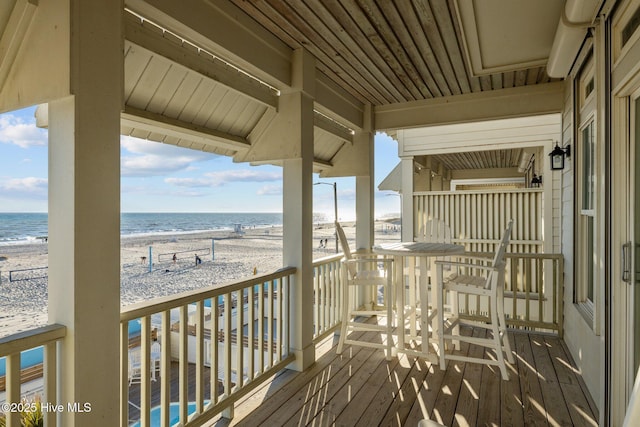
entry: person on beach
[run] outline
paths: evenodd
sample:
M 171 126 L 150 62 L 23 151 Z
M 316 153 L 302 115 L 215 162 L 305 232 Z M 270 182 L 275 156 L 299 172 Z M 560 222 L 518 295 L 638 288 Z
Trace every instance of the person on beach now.
M 177 261 L 177 257 L 176 253 L 174 253 L 172 258 L 174 265 Z
M 202 261 L 200 257 L 196 254 L 195 257 L 195 263 L 197 267 L 201 267 L 200 266 L 202 263 Z

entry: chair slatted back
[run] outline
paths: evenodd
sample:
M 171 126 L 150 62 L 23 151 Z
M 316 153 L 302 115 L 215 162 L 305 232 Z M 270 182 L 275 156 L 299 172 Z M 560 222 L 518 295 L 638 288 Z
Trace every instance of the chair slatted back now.
M 422 242 L 443 243 L 451 243 L 451 230 L 449 226 L 443 221 L 439 219 L 429 219 L 425 224 L 424 233 L 418 237 L 418 241 Z
M 335 222 L 335 226 L 339 241 L 342 248 L 343 254 L 345 259 L 348 260 L 354 259 L 353 258 L 346 236 L 344 231 L 341 225 L 337 222 Z M 351 277 L 355 277 L 357 270 L 355 265 L 351 263 L 347 263 L 346 265 L 349 273 Z
M 512 218 L 508 223 L 507 227 L 503 233 L 500 244 L 496 249 L 496 253 L 493 260 L 492 266 L 497 267 L 501 263 L 503 263 L 507 246 L 508 246 L 512 230 L 513 222 Z
M 507 227 L 503 233 L 503 235 L 498 247 L 496 248 L 496 252 L 492 262 L 492 267 L 497 268 L 504 266 L 506 249 L 509 243 L 513 224 L 512 218 L 508 223 Z M 489 289 L 493 286 L 502 286 L 503 281 L 504 269 L 502 272 L 498 273 L 494 271 L 488 275 L 485 289 Z

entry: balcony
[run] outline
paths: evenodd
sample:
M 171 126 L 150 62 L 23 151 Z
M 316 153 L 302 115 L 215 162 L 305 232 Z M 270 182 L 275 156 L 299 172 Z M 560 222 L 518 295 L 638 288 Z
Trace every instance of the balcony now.
M 285 368 L 296 359 L 289 351 L 291 276 L 296 270 L 291 268 L 241 281 L 127 307 L 121 314 L 121 425 L 158 425 L 160 419 L 197 425 L 324 424 L 352 425 L 369 423 L 380 424 L 415 425 L 419 419 L 430 418 L 445 424 L 473 425 L 478 424 L 514 425 L 539 421 L 555 424 L 597 425 L 597 411 L 561 338 L 561 258 L 551 254 L 510 254 L 506 303 L 516 364 L 510 367 L 510 382 L 501 381 L 495 369 L 474 364 L 450 362 L 446 372 L 419 358 L 402 355 L 388 362 L 380 351 L 351 346 L 340 356 L 335 354 L 335 330 L 340 321 L 340 254 L 314 261 L 314 339 L 317 362 L 302 373 Z M 65 339 L 60 326 L 53 326 L 18 337 L 6 337 L 0 344 L 0 356 L 9 356 L 5 391 L 13 402 L 20 393 L 18 385 L 28 372 L 19 370 L 19 352 L 42 345 L 48 348 Z M 38 391 L 44 402 L 55 402 L 55 383 L 65 372 L 46 368 L 55 365 L 54 353 L 47 349 L 44 366 L 44 378 Z M 479 316 L 483 308 L 471 302 L 466 308 L 467 316 Z M 138 371 L 132 372 L 130 358 L 131 352 L 139 354 Z M 463 344 L 460 352 L 479 353 L 485 349 Z M 162 345 L 155 356 L 152 342 L 171 343 Z M 139 332 L 129 331 L 131 321 L 140 325 Z M 484 330 L 465 329 L 468 334 L 482 334 Z M 211 330 L 218 330 L 217 339 L 212 339 Z M 7 425 L 19 422 L 15 417 Z M 488 350 L 483 357 L 493 357 Z M 247 322 L 252 318 L 264 321 Z

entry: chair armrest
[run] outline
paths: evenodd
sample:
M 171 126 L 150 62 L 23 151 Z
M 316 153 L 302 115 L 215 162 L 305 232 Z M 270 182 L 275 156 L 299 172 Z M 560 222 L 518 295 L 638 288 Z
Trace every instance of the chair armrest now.
M 462 262 L 448 261 L 435 261 L 435 265 L 445 265 L 461 267 L 466 267 L 475 269 L 479 269 L 489 271 L 495 271 L 500 269 L 500 267 L 489 266 L 485 265 L 469 263 Z
M 352 264 L 359 263 L 389 263 L 389 264 L 393 262 L 393 258 L 356 258 L 358 259 L 343 260 L 344 263 L 354 263 Z
M 471 255 L 467 255 L 463 254 L 456 254 L 448 255 L 449 260 L 450 259 L 463 260 L 461 259 L 468 260 L 473 260 L 483 262 L 489 262 L 493 261 L 493 256 L 485 256 Z M 446 262 L 445 260 L 441 261 L 437 260 L 436 262 Z

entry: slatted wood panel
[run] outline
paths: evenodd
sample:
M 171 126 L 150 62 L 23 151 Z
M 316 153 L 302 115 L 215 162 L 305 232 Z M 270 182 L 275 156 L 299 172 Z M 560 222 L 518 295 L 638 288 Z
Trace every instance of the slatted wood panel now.
M 523 189 L 510 191 L 468 191 L 446 192 L 414 192 L 414 235 L 416 240 L 420 239 L 427 221 L 434 219 L 442 220 L 451 228 L 452 242 L 464 244 L 467 251 L 482 252 L 493 252 L 509 220 L 515 220 L 508 252 L 542 253 L 543 210 L 542 191 L 538 189 Z
M 317 363 L 302 373 L 286 371 L 239 403 L 233 420 L 216 419 L 207 425 L 224 426 L 289 425 L 416 426 L 420 419 L 429 418 L 447 425 L 473 426 L 478 425 L 560 425 L 597 426 L 598 412 L 562 341 L 556 337 L 510 332 L 509 337 L 516 352 L 516 363 L 509 367 L 510 381 L 501 381 L 499 372 L 492 367 L 460 362 L 450 362 L 445 372 L 423 360 L 402 355 L 387 362 L 381 352 L 361 347 L 347 347 L 342 356 L 336 356 L 333 346 L 338 339 L 326 341 L 317 349 L 321 355 Z M 495 357 L 492 353 L 476 346 L 463 344 L 458 352 Z M 462 332 L 480 337 L 486 331 L 464 328 Z
M 453 1 L 361 1 L 315 0 L 302 2 L 288 1 L 269 1 L 251 2 L 243 0 L 231 0 L 236 5 L 293 49 L 304 47 L 317 59 L 317 69 L 362 102 L 377 105 L 463 94 L 551 82 L 543 67 L 497 73 L 478 77 L 469 72 L 465 59 L 464 47 Z

